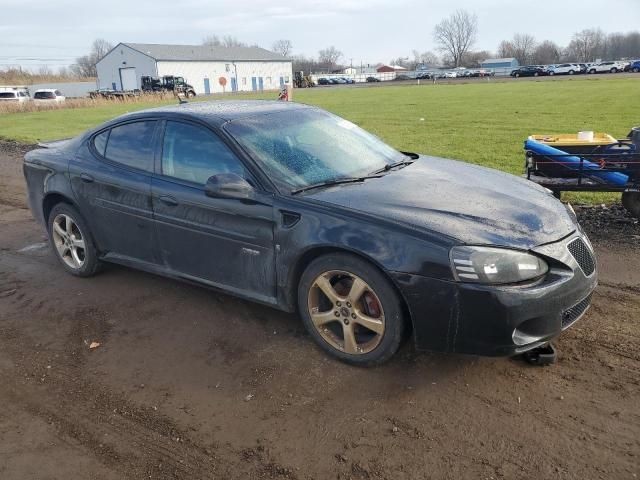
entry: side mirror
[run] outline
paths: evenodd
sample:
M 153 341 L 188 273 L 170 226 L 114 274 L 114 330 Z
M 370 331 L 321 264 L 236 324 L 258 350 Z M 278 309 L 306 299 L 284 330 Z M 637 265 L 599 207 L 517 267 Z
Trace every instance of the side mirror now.
M 255 190 L 245 179 L 234 173 L 222 173 L 213 176 L 208 179 L 205 188 L 205 194 L 210 197 L 215 198 L 244 199 L 253 199 Z

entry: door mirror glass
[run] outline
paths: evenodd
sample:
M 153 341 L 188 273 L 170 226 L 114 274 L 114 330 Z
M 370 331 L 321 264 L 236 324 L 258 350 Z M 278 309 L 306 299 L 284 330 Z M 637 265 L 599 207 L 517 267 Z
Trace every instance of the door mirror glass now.
M 215 198 L 244 199 L 253 199 L 255 190 L 245 179 L 234 173 L 221 173 L 210 177 L 207 181 L 205 187 L 205 194 L 210 197 Z

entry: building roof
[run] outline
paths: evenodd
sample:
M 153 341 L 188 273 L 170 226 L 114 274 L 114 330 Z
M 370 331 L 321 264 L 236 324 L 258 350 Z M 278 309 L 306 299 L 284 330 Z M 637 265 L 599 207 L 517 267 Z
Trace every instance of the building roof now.
M 481 62 L 482 64 L 491 63 L 512 63 L 517 60 L 513 57 L 508 57 L 510 58 L 499 58 L 487 59 Z
M 158 61 L 269 61 L 281 61 L 290 62 L 290 59 L 278 54 L 259 47 L 231 47 L 200 45 L 180 45 L 158 44 L 128 43 L 121 43 Z

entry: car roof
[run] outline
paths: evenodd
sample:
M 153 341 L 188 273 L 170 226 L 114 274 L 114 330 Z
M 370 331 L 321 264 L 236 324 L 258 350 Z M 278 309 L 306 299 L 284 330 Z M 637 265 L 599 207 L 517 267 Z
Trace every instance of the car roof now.
M 212 125 L 217 126 L 236 119 L 268 114 L 278 112 L 317 108 L 303 104 L 291 102 L 260 100 L 225 100 L 221 101 L 212 101 L 194 102 L 153 108 L 123 115 L 115 120 L 130 119 L 159 114 L 173 114 L 177 117 L 199 119 Z
M 48 92 L 53 93 L 57 91 L 57 89 L 50 89 L 47 88 L 43 89 L 39 89 L 35 91 L 35 93 L 42 92 Z

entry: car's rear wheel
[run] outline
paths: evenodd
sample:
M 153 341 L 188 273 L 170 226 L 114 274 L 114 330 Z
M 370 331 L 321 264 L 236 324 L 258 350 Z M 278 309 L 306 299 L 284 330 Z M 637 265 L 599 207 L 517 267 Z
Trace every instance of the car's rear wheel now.
M 616 69 L 615 67 L 611 69 L 610 72 L 611 73 L 617 73 L 618 69 L 617 71 L 617 67 Z
M 519 72 L 518 74 L 517 72 L 514 76 L 517 78 L 521 77 L 520 76 Z
M 298 300 L 299 310 L 306 328 L 321 348 L 341 360 L 355 365 L 368 366 L 380 364 L 388 360 L 398 349 L 402 341 L 405 324 L 402 305 L 399 296 L 389 281 L 378 269 L 367 262 L 353 255 L 339 253 L 320 257 L 310 263 L 303 273 L 298 289 Z
M 49 215 L 48 226 L 49 239 L 53 250 L 63 267 L 70 273 L 77 276 L 85 277 L 93 275 L 98 271 L 100 264 L 97 251 L 95 247 L 88 228 L 84 220 L 75 208 L 65 203 L 61 203 L 54 206 Z
M 554 76 L 555 74 L 555 72 L 554 71 L 550 71 L 549 74 L 550 76 Z
M 538 71 L 537 73 L 536 71 L 534 74 L 534 77 L 538 77 L 539 75 Z
M 640 72 L 640 68 L 636 67 L 631 70 L 635 73 L 636 73 Z
M 626 210 L 630 213 L 637 218 L 640 218 L 640 192 L 624 192 L 622 195 L 622 203 Z
M 596 70 L 594 69 L 592 69 L 587 72 L 590 74 L 595 74 L 596 72 Z
M 574 70 L 571 70 L 567 73 L 570 75 L 574 75 L 575 71 L 574 73 Z

